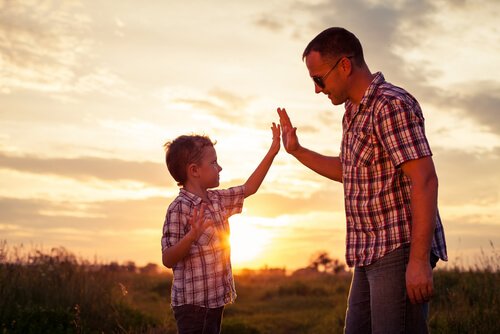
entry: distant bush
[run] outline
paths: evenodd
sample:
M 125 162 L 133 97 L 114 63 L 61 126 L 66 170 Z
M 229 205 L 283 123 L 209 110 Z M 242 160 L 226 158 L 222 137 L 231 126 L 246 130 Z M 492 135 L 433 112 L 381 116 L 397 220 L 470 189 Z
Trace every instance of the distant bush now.
M 16 249 L 11 251 L 0 241 L 0 333 L 121 333 L 176 334 L 175 320 L 169 305 L 172 277 L 170 273 L 160 272 L 151 264 L 142 270 L 129 261 L 125 266 L 114 262 L 108 266 L 80 260 L 63 248 L 54 248 L 50 252 L 32 251 L 23 255 Z M 283 334 L 296 333 L 305 334 L 342 333 L 351 275 L 348 271 L 340 274 L 310 271 L 287 277 L 283 269 L 267 269 L 259 271 L 245 271 L 243 275 L 235 275 L 238 297 L 235 304 L 226 305 L 222 327 L 222 334 Z M 500 333 L 498 314 L 500 307 L 500 278 L 498 253 L 477 262 L 484 266 L 470 269 L 458 268 L 434 270 L 435 295 L 430 304 L 429 327 L 432 333 Z
M 108 271 L 98 266 L 79 262 L 74 255 L 62 248 L 53 248 L 48 255 L 38 250 L 21 257 L 10 259 L 5 243 L 1 245 L 0 280 L 0 330 L 5 333 L 75 333 L 129 331 L 139 328 L 144 328 L 156 325 L 152 318 L 127 304 L 126 297 L 126 288 L 120 282 L 121 277 L 117 273 Z
M 231 318 L 230 320 L 224 321 L 223 326 L 222 324 L 221 334 L 260 334 L 260 332 L 255 328 L 242 322 L 237 321 L 233 321 Z
M 277 289 L 267 292 L 263 297 L 263 299 L 269 299 L 277 297 L 292 296 L 310 297 L 327 295 L 327 291 L 323 287 L 312 286 L 300 281 L 296 281 L 279 286 Z
M 499 311 L 500 309 L 500 274 L 498 271 L 480 270 L 475 270 L 461 271 L 456 268 L 451 270 L 438 270 L 434 276 L 435 295 L 431 303 L 430 322 L 430 328 L 433 333 L 500 333 Z

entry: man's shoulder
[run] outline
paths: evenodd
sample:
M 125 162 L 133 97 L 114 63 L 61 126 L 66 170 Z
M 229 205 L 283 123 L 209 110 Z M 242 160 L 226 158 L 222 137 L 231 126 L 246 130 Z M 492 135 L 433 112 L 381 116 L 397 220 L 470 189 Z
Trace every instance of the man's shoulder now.
M 374 100 L 374 106 L 377 111 L 381 111 L 385 110 L 387 106 L 413 106 L 418 105 L 418 102 L 414 96 L 405 89 L 399 86 L 397 86 L 389 82 L 385 81 L 379 85 L 377 89 L 376 96 Z
M 377 95 L 381 98 L 388 99 L 386 100 L 391 100 L 405 98 L 409 96 L 413 97 L 407 90 L 390 82 L 385 81 L 379 85 L 377 91 Z

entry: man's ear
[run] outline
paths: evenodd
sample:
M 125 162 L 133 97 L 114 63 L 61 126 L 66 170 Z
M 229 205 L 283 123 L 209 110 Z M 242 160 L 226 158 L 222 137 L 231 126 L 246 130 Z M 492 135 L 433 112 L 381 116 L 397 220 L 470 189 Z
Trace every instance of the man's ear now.
M 194 163 L 190 163 L 187 168 L 187 172 L 188 176 L 194 178 L 198 178 L 199 176 L 199 167 Z

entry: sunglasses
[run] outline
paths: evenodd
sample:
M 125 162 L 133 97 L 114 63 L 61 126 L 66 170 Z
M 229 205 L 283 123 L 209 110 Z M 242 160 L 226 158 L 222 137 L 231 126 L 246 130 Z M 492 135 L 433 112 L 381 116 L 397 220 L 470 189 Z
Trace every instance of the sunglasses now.
M 326 74 L 321 77 L 317 76 L 313 76 L 312 79 L 316 85 L 322 89 L 326 88 L 325 87 L 325 82 L 324 82 L 332 71 L 333 71 L 343 58 L 347 58 L 349 59 L 355 57 L 353 56 L 342 56 L 331 68 Z

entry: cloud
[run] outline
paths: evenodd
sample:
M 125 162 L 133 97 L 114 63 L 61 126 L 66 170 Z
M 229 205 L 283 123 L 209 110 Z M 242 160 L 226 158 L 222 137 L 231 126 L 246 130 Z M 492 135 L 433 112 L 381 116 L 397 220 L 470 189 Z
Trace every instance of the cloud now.
M 476 7 L 472 8 L 466 1 L 397 1 L 389 4 L 383 1 L 345 0 L 330 0 L 325 2 L 315 3 L 295 2 L 294 7 L 310 14 L 309 30 L 311 35 L 307 40 L 311 39 L 320 32 L 330 26 L 343 26 L 356 34 L 362 43 L 366 58 L 372 71 L 382 70 L 388 81 L 406 88 L 423 103 L 431 103 L 440 107 L 443 112 L 451 113 L 450 107 L 461 112 L 456 117 L 469 117 L 494 133 L 500 133 L 500 115 L 497 111 L 500 99 L 498 82 L 482 82 L 478 79 L 458 86 L 467 86 L 468 90 L 457 87 L 441 87 L 436 85 L 435 79 L 443 76 L 448 68 L 439 65 L 440 60 L 430 63 L 425 61 L 411 62 L 411 55 L 414 51 L 420 54 L 429 52 L 428 48 L 439 42 L 428 42 L 431 34 L 441 35 L 443 40 L 455 37 L 454 33 L 446 30 L 441 19 L 442 15 L 449 14 L 446 19 L 455 22 L 473 8 L 477 15 L 481 14 L 488 15 L 488 24 L 484 29 L 485 34 L 481 34 L 481 25 L 477 25 L 475 37 L 473 41 L 481 40 L 490 46 L 492 25 L 490 15 L 485 12 L 498 10 L 498 5 L 493 1 L 482 1 L 483 12 Z M 266 20 L 272 20 L 273 14 L 268 12 Z
M 267 15 L 264 14 L 254 21 L 254 24 L 259 27 L 275 32 L 279 32 L 280 31 L 284 28 L 284 24 L 277 19 L 277 18 Z
M 138 182 L 154 186 L 164 186 L 167 175 L 166 167 L 158 163 L 144 161 L 144 162 L 127 161 L 118 159 L 108 159 L 93 157 L 65 158 L 47 158 L 30 155 L 11 155 L 0 152 L 0 168 L 8 169 L 35 174 L 47 174 L 71 178 L 83 181 L 91 179 L 99 179 L 107 181 L 113 181 L 126 180 Z
M 76 92 L 81 93 L 100 90 L 106 87 L 109 94 L 109 87 L 121 82 L 117 76 L 106 69 L 93 64 L 91 57 L 93 42 L 88 36 L 92 20 L 83 14 L 81 4 L 76 1 L 71 2 L 51 1 L 40 2 L 30 1 L 3 1 L 0 16 L 0 92 L 10 93 L 16 90 L 25 89 L 55 94 Z
M 237 123 L 241 123 L 243 119 L 251 118 L 245 112 L 252 100 L 250 97 L 243 97 L 226 90 L 215 88 L 207 93 L 205 97 L 200 98 L 188 97 L 173 97 L 172 102 L 180 104 L 186 104 L 195 110 L 208 112 L 219 119 L 233 124 Z
M 22 228 L 32 228 L 40 230 L 52 228 L 59 228 L 68 227 L 85 230 L 95 231 L 105 227 L 111 229 L 120 229 L 137 227 L 140 220 L 140 228 L 161 228 L 167 206 L 174 198 L 153 197 L 142 199 L 117 200 L 86 202 L 66 201 L 62 199 L 58 201 L 43 199 L 21 199 L 5 197 L 0 197 L 0 224 L 13 225 Z
M 493 133 L 500 134 L 500 114 L 499 110 L 500 102 L 500 83 L 492 82 L 484 82 L 479 81 L 470 85 L 474 87 L 467 91 L 472 92 L 464 97 L 459 97 L 455 103 L 462 107 L 463 112 L 469 117 L 476 120 L 478 123 L 487 128 Z
M 500 147 L 495 150 L 490 152 L 472 153 L 456 150 L 435 150 L 434 155 L 438 176 L 440 180 L 439 196 L 441 204 L 454 206 L 473 205 L 485 206 L 498 205 L 500 198 L 500 190 L 498 187 L 500 175 L 498 167 L 500 163 Z
M 334 212 L 332 211 L 342 212 L 344 203 L 342 190 L 339 187 L 338 191 L 333 191 L 323 190 L 315 192 L 310 196 L 299 198 L 292 198 L 285 195 L 272 193 L 259 193 L 247 199 L 245 205 L 250 215 L 270 217 L 275 217 L 286 214 L 290 215 L 303 214 L 310 212 Z

